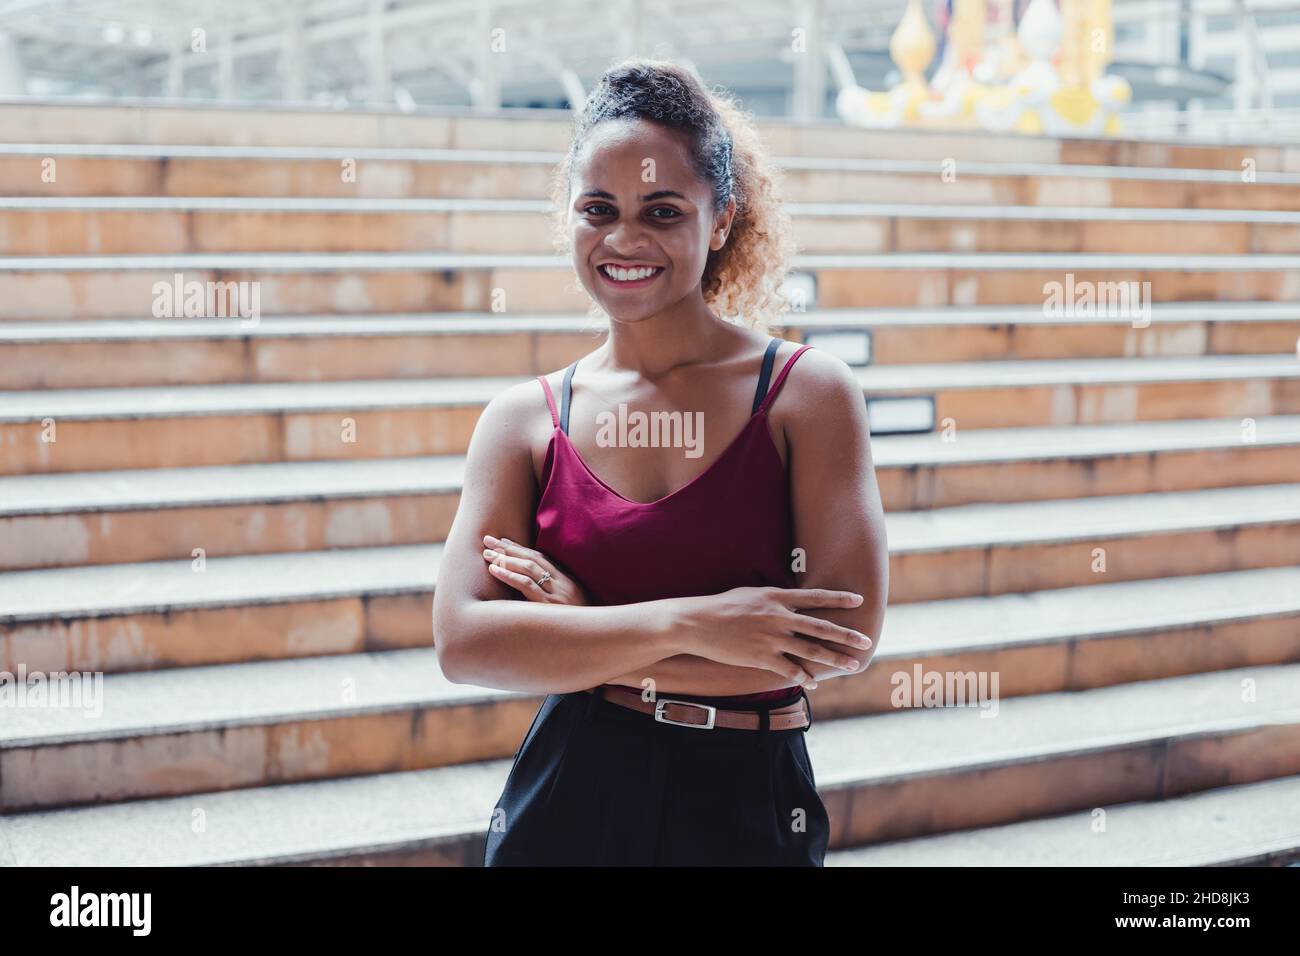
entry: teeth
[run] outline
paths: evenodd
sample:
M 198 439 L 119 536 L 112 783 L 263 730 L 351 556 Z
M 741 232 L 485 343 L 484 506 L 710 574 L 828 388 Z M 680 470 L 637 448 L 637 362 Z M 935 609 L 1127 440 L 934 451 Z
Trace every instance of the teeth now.
M 634 281 L 647 278 L 659 271 L 656 267 L 638 267 L 630 269 L 624 269 L 605 264 L 602 268 L 606 275 L 618 281 Z

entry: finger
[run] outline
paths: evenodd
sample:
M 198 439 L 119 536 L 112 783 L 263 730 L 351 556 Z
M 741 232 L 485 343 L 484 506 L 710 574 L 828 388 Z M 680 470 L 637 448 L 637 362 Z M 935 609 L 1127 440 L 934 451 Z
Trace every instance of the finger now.
M 840 653 L 814 641 L 795 638 L 785 651 L 803 659 L 822 663 L 839 668 L 847 672 L 854 672 L 860 669 L 860 662 L 854 657 Z
M 562 576 L 557 567 L 541 552 L 524 546 L 510 539 L 485 536 L 484 541 L 497 543 L 488 543 L 487 548 L 499 550 L 510 556 L 528 559 L 534 562 L 540 569 L 536 576 L 540 579 L 542 572 L 549 572 L 554 579 Z
M 526 583 L 521 575 L 509 571 L 494 564 L 488 564 L 488 572 L 495 578 L 505 584 L 517 590 L 522 591 L 526 589 Z
M 496 564 L 491 564 L 488 571 L 499 579 L 522 593 L 531 600 L 545 600 L 546 594 L 537 585 L 535 580 L 524 575 Z
M 790 632 L 846 645 L 852 648 L 869 648 L 875 642 L 864 633 L 834 622 L 825 618 L 815 618 L 809 614 L 802 614 L 795 612 L 785 620 Z
M 482 556 L 492 564 L 504 567 L 519 574 L 526 576 L 536 583 L 541 581 L 547 572 L 535 562 L 529 559 L 508 556 L 497 551 L 485 549 Z M 554 575 L 548 580 L 548 584 L 554 582 Z
M 490 535 L 485 535 L 484 540 L 486 547 L 494 550 L 498 550 L 510 556 L 529 559 L 541 564 L 547 560 L 541 552 L 524 546 L 508 538 L 497 538 Z M 553 574 L 555 569 L 548 568 Z
M 506 552 L 514 551 L 517 556 L 522 556 L 524 552 L 531 551 L 522 545 L 505 537 L 498 537 L 488 534 L 484 534 L 483 541 L 485 547 Z
M 793 609 L 822 607 L 826 608 L 857 607 L 863 603 L 862 595 L 848 591 L 824 589 L 779 589 L 777 596 Z
M 792 633 L 831 641 L 856 649 L 864 649 L 872 646 L 873 640 L 867 635 L 859 631 L 820 618 L 795 614 L 789 623 Z
M 815 687 L 817 682 L 812 673 L 783 654 L 778 654 L 763 667 L 797 684 L 810 688 Z

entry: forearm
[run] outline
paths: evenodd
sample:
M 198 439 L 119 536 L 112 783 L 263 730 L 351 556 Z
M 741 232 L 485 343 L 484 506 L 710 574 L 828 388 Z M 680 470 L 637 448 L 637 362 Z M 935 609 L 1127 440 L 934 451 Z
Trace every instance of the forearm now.
M 656 692 L 717 696 L 749 694 L 795 686 L 790 679 L 769 670 L 724 664 L 691 654 L 678 654 L 635 671 L 605 681 L 641 690 L 652 685 Z M 865 663 L 856 671 L 847 671 L 834 665 L 800 658 L 798 664 L 818 681 L 858 673 L 865 669 Z M 858 651 L 854 656 L 869 659 L 870 651 Z M 652 680 L 654 685 L 644 684 L 647 679 Z
M 791 680 L 772 671 L 723 663 L 689 653 L 679 653 L 648 666 L 611 678 L 606 681 L 643 690 L 647 679 L 652 680 L 655 692 L 721 696 L 755 693 L 792 686 Z M 875 591 L 866 591 L 867 598 L 859 609 L 809 609 L 803 613 L 833 621 L 861 631 L 874 639 L 871 647 L 851 649 L 806 634 L 801 636 L 841 654 L 847 654 L 859 660 L 858 669 L 848 670 L 829 663 L 801 658 L 796 662 L 817 681 L 864 673 L 877 649 L 885 610 L 884 585 Z M 819 582 L 804 586 L 837 589 L 836 583 Z
M 847 648 L 813 636 L 807 638 L 858 660 L 858 668 L 851 670 L 818 661 L 800 661 L 816 681 L 862 674 L 867 670 L 879 646 L 886 605 L 887 580 L 878 586 L 850 585 L 839 585 L 864 595 L 864 603 L 858 607 L 850 609 L 811 609 L 803 613 L 856 630 L 870 638 L 873 644 L 868 648 Z M 821 582 L 802 585 L 806 587 L 835 587 L 831 584 Z
M 794 686 L 790 679 L 769 670 L 726 664 L 691 654 L 676 654 L 649 665 L 607 680 L 606 682 L 624 685 L 639 690 L 652 687 L 655 693 L 675 693 L 711 696 L 722 696 L 754 693 Z M 805 669 L 811 669 L 810 664 L 804 663 Z M 646 685 L 647 679 L 654 683 Z
M 638 673 L 683 651 L 677 631 L 670 624 L 676 599 L 614 606 L 580 606 L 548 605 L 516 600 L 484 600 L 468 602 L 442 628 L 435 615 L 435 641 L 444 673 L 455 682 L 537 693 L 564 693 L 593 687 L 623 673 Z

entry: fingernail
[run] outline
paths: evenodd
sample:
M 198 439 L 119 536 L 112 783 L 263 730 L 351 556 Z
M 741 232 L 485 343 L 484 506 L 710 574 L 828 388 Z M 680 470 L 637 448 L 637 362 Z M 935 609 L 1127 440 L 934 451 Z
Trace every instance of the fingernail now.
M 495 550 L 487 549 L 483 552 L 485 558 L 494 558 L 497 556 L 497 552 Z

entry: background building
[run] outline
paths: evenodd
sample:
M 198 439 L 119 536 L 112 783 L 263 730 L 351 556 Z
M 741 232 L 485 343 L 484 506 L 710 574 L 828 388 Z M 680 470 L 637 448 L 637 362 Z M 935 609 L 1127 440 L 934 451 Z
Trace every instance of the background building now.
M 899 78 L 888 45 L 906 7 L 904 0 L 742 0 L 704 4 L 689 0 L 301 0 L 272 4 L 248 0 L 104 3 L 93 0 L 1 0 L 0 5 L 0 95 L 15 97 L 98 97 L 390 107 L 406 110 L 444 106 L 568 107 L 612 58 L 633 53 L 660 54 L 695 63 L 705 77 L 740 93 L 750 109 L 764 116 L 834 116 L 839 75 L 824 61 L 805 62 L 791 52 L 792 31 L 799 29 L 836 47 L 862 87 L 883 90 Z M 1138 134 L 1178 131 L 1215 138 L 1265 129 L 1278 136 L 1299 136 L 1300 82 L 1300 8 L 1286 0 L 1114 0 L 1114 72 L 1134 88 L 1130 111 L 1140 116 L 1124 128 Z M 927 0 L 922 6 L 942 42 L 953 0 Z M 1006 0 L 1018 21 L 1028 0 Z M 482 36 L 496 36 L 496 49 L 474 39 Z

